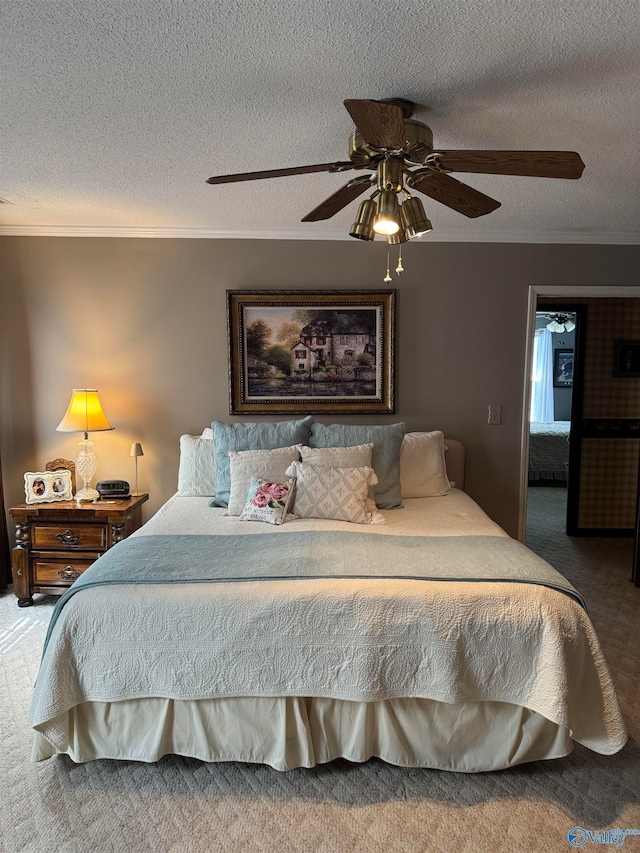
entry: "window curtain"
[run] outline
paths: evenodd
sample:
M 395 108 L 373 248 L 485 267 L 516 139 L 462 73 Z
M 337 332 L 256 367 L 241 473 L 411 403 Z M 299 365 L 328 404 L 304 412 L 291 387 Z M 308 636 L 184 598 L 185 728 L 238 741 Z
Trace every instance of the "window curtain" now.
M 550 331 L 544 328 L 535 331 L 532 370 L 532 380 L 530 414 L 530 421 L 541 422 L 554 422 L 553 373 L 553 354 L 552 335 Z

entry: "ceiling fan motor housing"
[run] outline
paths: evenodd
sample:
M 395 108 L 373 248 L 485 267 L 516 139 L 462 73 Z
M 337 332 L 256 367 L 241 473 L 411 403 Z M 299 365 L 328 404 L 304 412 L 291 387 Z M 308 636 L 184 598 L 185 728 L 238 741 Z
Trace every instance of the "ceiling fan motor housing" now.
M 406 142 L 401 151 L 405 161 L 409 165 L 424 165 L 426 158 L 433 150 L 433 135 L 431 130 L 427 125 L 412 119 L 404 119 Z M 359 131 L 355 130 L 349 137 L 349 157 L 356 166 L 371 167 L 384 158 L 384 151 L 373 147 L 366 143 Z

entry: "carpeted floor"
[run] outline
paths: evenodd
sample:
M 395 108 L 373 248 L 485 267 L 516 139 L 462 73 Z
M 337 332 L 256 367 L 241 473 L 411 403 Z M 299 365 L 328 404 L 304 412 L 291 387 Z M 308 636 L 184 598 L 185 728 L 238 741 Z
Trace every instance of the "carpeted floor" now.
M 468 775 L 393 767 L 374 760 L 360 766 L 341 761 L 313 769 L 280 773 L 266 767 L 233 763 L 213 765 L 171 756 L 154 765 L 109 761 L 75 765 L 63 755 L 38 765 L 30 762 L 31 737 L 26 716 L 44 635 L 54 600 L 41 597 L 33 608 L 19 609 L 11 592 L 0 597 L 0 729 L 2 733 L 0 760 L 0 849 L 2 853 L 60 851 L 102 853 L 208 853 L 216 851 L 310 851 L 314 853 L 458 851 L 569 851 L 568 831 L 577 825 L 589 830 L 640 828 L 640 591 L 629 583 L 632 542 L 627 539 L 569 539 L 563 534 L 564 489 L 530 488 L 529 545 L 570 578 L 584 595 L 610 665 L 632 739 L 615 757 L 599 756 L 578 745 L 567 759 L 530 764 L 497 773 Z M 623 849 L 640 851 L 640 836 L 626 838 Z M 589 839 L 583 849 L 595 846 Z

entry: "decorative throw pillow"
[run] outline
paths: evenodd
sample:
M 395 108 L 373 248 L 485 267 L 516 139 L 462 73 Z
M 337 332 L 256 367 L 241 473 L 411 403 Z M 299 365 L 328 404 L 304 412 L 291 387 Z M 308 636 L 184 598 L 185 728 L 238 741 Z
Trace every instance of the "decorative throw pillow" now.
M 300 444 L 289 447 L 267 450 L 229 451 L 231 487 L 227 515 L 239 516 L 243 511 L 247 502 L 247 491 L 252 480 L 260 478 L 271 481 L 286 480 L 286 471 L 291 463 L 300 459 Z
M 295 479 L 291 478 L 283 482 L 272 482 L 258 478 L 250 480 L 246 503 L 239 517 L 243 521 L 261 521 L 277 525 L 284 523 L 290 502 L 294 492 Z
M 349 468 L 326 468 L 318 467 L 302 462 L 294 462 L 287 470 L 287 475 L 296 477 L 296 486 L 294 514 L 302 518 L 317 518 L 338 520 L 357 523 L 371 523 L 371 515 L 367 509 L 367 498 L 369 487 L 377 482 L 376 474 L 371 467 Z
M 207 427 L 203 430 L 201 438 L 206 439 L 213 440 L 213 433 L 211 427 Z
M 446 469 L 444 435 L 440 430 L 429 432 L 413 432 L 405 434 L 402 444 L 400 458 L 400 475 L 403 498 L 411 498 L 440 496 L 450 494 L 451 488 Z
M 310 415 L 300 420 L 271 423 L 234 423 L 230 424 L 216 421 L 212 422 L 212 432 L 215 449 L 216 471 L 215 481 L 216 497 L 211 506 L 228 506 L 230 487 L 230 472 L 229 451 L 236 451 L 256 449 L 272 449 L 286 447 L 296 444 L 308 444 L 311 425 L 314 420 Z
M 183 435 L 180 438 L 180 455 L 178 475 L 178 494 L 184 496 L 215 496 L 215 463 L 214 442 L 197 436 Z
M 314 422 L 311 429 L 310 447 L 318 448 L 346 447 L 373 442 L 372 466 L 378 478 L 378 483 L 373 490 L 374 499 L 378 508 L 389 509 L 402 506 L 402 496 L 400 480 L 400 452 L 403 438 L 406 431 L 406 425 L 402 423 L 386 425 L 362 425 L 332 424 L 326 425 Z
M 372 467 L 372 459 L 373 443 L 348 447 L 317 448 L 302 446 L 300 450 L 301 461 L 315 466 L 324 468 L 337 467 L 347 468 L 352 467 Z

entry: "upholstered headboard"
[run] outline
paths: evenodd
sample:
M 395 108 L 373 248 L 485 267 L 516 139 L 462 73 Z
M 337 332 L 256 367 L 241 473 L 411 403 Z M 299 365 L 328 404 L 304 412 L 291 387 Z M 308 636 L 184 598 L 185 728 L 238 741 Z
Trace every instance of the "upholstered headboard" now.
M 445 457 L 448 478 L 455 483 L 456 488 L 464 490 L 465 452 L 464 445 L 459 441 L 452 439 L 445 438 L 445 445 L 447 449 Z

